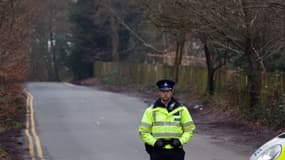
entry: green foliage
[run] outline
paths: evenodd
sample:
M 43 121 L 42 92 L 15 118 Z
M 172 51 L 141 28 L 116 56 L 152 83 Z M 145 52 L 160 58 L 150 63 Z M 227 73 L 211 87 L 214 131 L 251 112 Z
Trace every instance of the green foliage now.
M 135 48 L 134 40 L 130 41 L 130 31 L 122 24 L 126 24 L 134 30 L 138 27 L 142 18 L 142 12 L 134 1 L 129 0 L 101 1 L 78 0 L 78 2 L 73 4 L 70 13 L 70 20 L 73 24 L 71 41 L 73 42 L 72 49 L 69 61 L 69 65 L 72 69 L 77 79 L 81 79 L 89 76 L 92 71 L 90 63 L 96 61 L 112 61 L 114 57 L 112 55 L 115 49 L 119 54 L 119 59 L 127 59 L 129 55 L 133 53 Z M 118 48 L 114 48 L 114 44 L 118 45 Z M 116 36 L 118 36 L 118 41 L 116 41 Z
M 271 57 L 268 58 L 268 60 L 267 58 L 265 62 L 267 67 L 269 71 L 274 72 L 276 71 L 283 72 L 285 71 L 285 56 L 281 54 L 279 55 L 275 55 Z
M 93 23 L 91 18 L 95 11 L 95 6 L 93 2 L 94 1 L 82 0 L 81 0 L 76 3 L 73 4 L 70 13 L 70 20 L 73 24 L 71 42 L 72 40 L 72 48 L 71 53 L 69 57 L 68 63 L 74 74 L 75 79 L 82 79 L 90 76 L 90 71 L 92 68 L 90 69 L 90 61 L 88 61 L 88 55 L 93 53 L 94 51 L 93 45 L 94 45 L 93 39 L 94 35 L 99 31 L 95 30 L 97 29 Z M 102 44 L 104 41 L 104 39 L 102 39 Z
M 284 127 L 285 121 L 285 95 L 284 93 L 279 97 L 278 102 L 274 108 L 272 114 L 272 116 L 270 124 L 274 124 L 277 127 Z
M 72 29 L 72 33 L 73 51 L 74 54 L 82 54 L 86 62 L 88 57 L 94 54 L 97 54 L 97 58 L 103 60 L 110 60 L 110 56 L 102 55 L 98 55 L 98 53 L 105 51 L 111 50 L 111 37 L 107 34 L 110 33 L 110 29 L 106 21 L 106 17 L 102 16 L 103 17 L 97 17 L 97 19 L 94 19 L 99 9 L 99 2 L 86 0 L 79 0 L 78 2 L 73 4 L 70 14 L 70 19 L 74 26 Z
M 280 128 L 281 127 L 285 127 L 285 105 L 285 94 L 280 94 L 282 95 L 273 95 L 269 96 L 266 102 L 260 107 L 259 112 L 260 119 L 265 123 L 274 127 Z
M 7 153 L 2 147 L 0 144 L 0 159 L 1 157 L 1 156 L 5 156 Z
M 14 128 L 18 129 L 22 129 L 23 128 L 23 124 L 20 122 L 14 122 Z
M 117 69 L 116 69 L 112 70 L 112 71 L 105 74 L 100 77 L 102 78 L 100 78 L 103 83 L 107 85 L 122 86 L 128 86 L 132 83 L 129 76 L 128 75 L 124 75 L 120 74 L 119 70 Z
M 251 119 L 251 117 L 255 117 L 256 113 L 257 112 L 252 112 L 249 108 L 250 99 L 249 92 L 247 88 L 243 89 L 239 92 L 239 106 L 238 104 L 239 108 L 239 111 L 243 114 L 244 114 L 243 118 L 244 117 L 247 119 Z
M 242 113 L 244 118 L 250 120 L 259 121 L 267 125 L 268 125 L 279 128 L 284 127 L 285 121 L 285 111 L 284 113 L 285 105 L 285 94 L 281 94 L 282 88 L 285 87 L 280 84 L 282 84 L 282 80 L 279 75 L 273 74 L 269 74 L 267 75 L 263 75 L 262 79 L 260 79 L 262 86 L 262 87 L 259 92 L 260 92 L 258 103 L 255 104 L 253 109 L 249 108 L 250 102 L 250 88 L 246 87 L 242 88 L 236 96 L 241 98 L 237 101 L 238 103 L 240 112 Z

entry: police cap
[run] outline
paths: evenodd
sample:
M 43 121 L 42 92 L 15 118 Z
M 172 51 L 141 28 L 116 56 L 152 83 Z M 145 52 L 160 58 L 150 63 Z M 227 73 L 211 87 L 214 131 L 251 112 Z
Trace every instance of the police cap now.
M 164 91 L 168 91 L 172 90 L 175 84 L 175 82 L 171 80 L 166 79 L 162 79 L 162 80 L 157 81 L 157 83 L 156 83 L 159 89 L 159 90 Z

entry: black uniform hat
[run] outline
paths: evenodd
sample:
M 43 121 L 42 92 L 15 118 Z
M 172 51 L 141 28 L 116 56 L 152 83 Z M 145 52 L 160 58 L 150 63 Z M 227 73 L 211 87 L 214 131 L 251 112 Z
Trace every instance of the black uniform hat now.
M 175 84 L 175 82 L 171 80 L 163 79 L 164 80 L 160 80 L 156 83 L 158 87 L 161 91 L 168 91 L 172 90 Z

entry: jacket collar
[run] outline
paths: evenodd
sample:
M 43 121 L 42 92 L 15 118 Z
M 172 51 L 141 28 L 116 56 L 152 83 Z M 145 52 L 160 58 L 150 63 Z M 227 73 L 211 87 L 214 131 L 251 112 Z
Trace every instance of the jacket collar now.
M 156 108 L 161 107 L 165 108 L 170 112 L 179 107 L 180 105 L 181 107 L 181 103 L 179 103 L 176 99 L 172 97 L 170 101 L 167 106 L 166 106 L 162 103 L 160 98 L 156 100 L 156 101 L 153 106 L 153 108 Z

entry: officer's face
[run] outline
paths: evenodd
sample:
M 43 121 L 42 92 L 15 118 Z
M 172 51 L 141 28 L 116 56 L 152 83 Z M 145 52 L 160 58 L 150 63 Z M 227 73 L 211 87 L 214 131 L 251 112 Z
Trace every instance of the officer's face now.
M 169 101 L 172 96 L 173 92 L 172 90 L 168 91 L 159 91 L 159 95 L 162 101 L 166 102 Z

